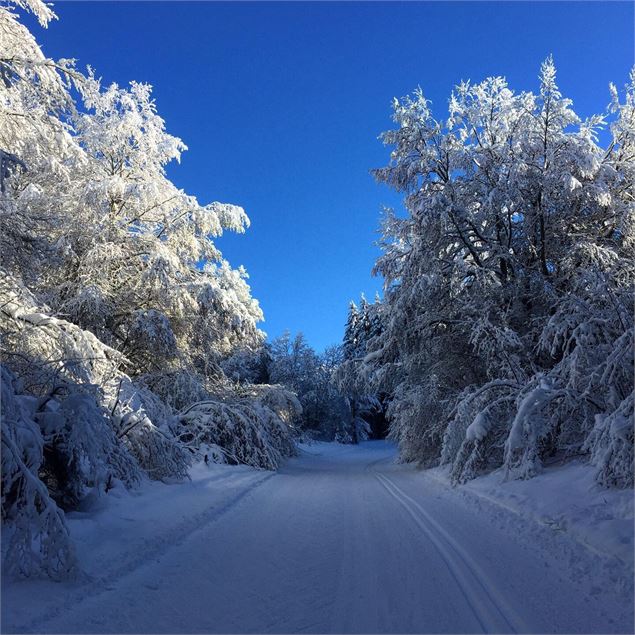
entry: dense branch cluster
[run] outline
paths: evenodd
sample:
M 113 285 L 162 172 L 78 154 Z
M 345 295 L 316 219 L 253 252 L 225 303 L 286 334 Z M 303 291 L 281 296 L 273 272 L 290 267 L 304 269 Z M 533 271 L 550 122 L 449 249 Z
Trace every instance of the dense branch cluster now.
M 311 347 L 301 332 L 293 336 L 287 331 L 273 341 L 264 343 L 260 349 L 254 351 L 241 349 L 223 362 L 222 366 L 225 373 L 242 385 L 269 384 L 280 385 L 297 397 L 299 408 L 295 427 L 298 437 L 306 441 L 319 440 L 352 443 L 358 440 L 355 429 L 363 424 L 356 415 L 351 390 L 340 381 L 340 370 L 346 357 L 345 346 L 330 346 L 319 354 Z
M 357 375 L 388 395 L 391 431 L 405 461 L 449 464 L 456 483 L 501 466 L 509 477 L 530 477 L 552 458 L 581 455 L 596 466 L 599 483 L 626 487 L 633 484 L 633 266 L 635 193 L 635 73 L 622 96 L 611 85 L 608 112 L 581 121 L 557 87 L 555 64 L 549 58 L 541 67 L 539 92 L 514 93 L 501 77 L 459 84 L 450 98 L 448 119 L 436 120 L 422 91 L 393 103 L 396 128 L 383 134 L 383 141 L 392 147 L 390 165 L 375 171 L 376 178 L 405 194 L 406 217 L 388 211 L 383 226 L 382 253 L 375 270 L 385 278 L 384 330 L 370 341 Z

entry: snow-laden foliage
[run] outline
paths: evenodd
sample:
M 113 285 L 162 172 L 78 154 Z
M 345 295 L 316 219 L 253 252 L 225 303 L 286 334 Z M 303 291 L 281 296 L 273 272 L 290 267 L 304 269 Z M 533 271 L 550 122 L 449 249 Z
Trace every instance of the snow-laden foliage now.
M 603 414 L 596 415 L 595 425 L 585 444 L 585 450 L 591 451 L 591 462 L 598 467 L 598 481 L 605 486 L 613 486 L 624 487 L 633 485 L 632 457 L 634 440 L 633 427 L 633 393 L 631 392 L 614 411 L 607 415 Z
M 122 360 L 121 355 L 104 345 L 92 334 L 67 321 L 46 314 L 28 291 L 5 273 L 0 291 L 0 329 L 3 359 L 12 372 L 3 366 L 3 379 L 8 397 L 3 399 L 2 427 L 3 441 L 3 521 L 11 530 L 11 543 L 19 546 L 6 552 L 9 569 L 28 575 L 40 568 L 48 574 L 56 576 L 71 572 L 68 535 L 59 525 L 63 510 L 75 509 L 89 494 L 104 494 L 115 478 L 130 487 L 139 482 L 144 472 L 154 478 L 184 476 L 189 458 L 174 438 L 166 437 L 159 427 L 163 422 L 152 400 L 158 399 L 138 389 L 118 368 Z M 16 383 L 21 386 L 18 408 L 13 407 L 10 388 Z M 37 533 L 44 526 L 49 527 L 52 542 Z M 40 545 L 27 555 L 25 550 L 35 539 Z M 16 454 L 29 457 L 21 462 L 10 458 Z M 18 417 L 16 413 L 23 412 L 28 406 L 28 415 Z M 25 467 L 32 466 L 30 475 L 24 473 Z M 156 424 L 147 417 L 151 412 Z
M 285 458 L 295 454 L 291 422 L 301 414 L 302 408 L 294 394 L 278 386 L 251 386 L 240 391 L 235 391 L 196 403 L 190 406 L 179 415 L 180 441 L 204 454 L 208 448 L 221 450 L 223 463 L 244 464 L 266 469 L 276 469 Z
M 342 344 L 342 357 L 334 375 L 334 380 L 339 390 L 345 397 L 351 414 L 350 439 L 353 443 L 367 439 L 374 432 L 370 422 L 378 418 L 383 422 L 385 409 L 380 395 L 371 384 L 364 361 L 370 342 L 379 337 L 383 329 L 383 307 L 377 295 L 374 302 L 371 306 L 362 293 L 359 307 L 352 301 L 349 306 L 349 311 Z
M 181 140 L 167 133 L 152 98 L 150 85 L 133 82 L 127 87 L 103 86 L 93 73 L 83 76 L 67 61 L 55 62 L 44 57 L 32 36 L 10 9 L 0 10 L 3 107 L 0 111 L 0 148 L 2 152 L 2 187 L 3 265 L 36 292 L 55 313 L 95 334 L 101 341 L 125 354 L 129 374 L 191 367 L 206 378 L 220 377 L 218 363 L 238 346 L 258 346 L 264 337 L 255 324 L 263 317 L 257 302 L 251 296 L 244 269 L 232 269 L 212 241 L 226 230 L 243 232 L 250 222 L 242 207 L 215 202 L 205 206 L 175 186 L 165 175 L 166 164 L 179 158 L 186 148 Z M 75 87 L 81 103 L 77 109 L 70 88 Z
M 396 128 L 383 134 L 383 141 L 392 147 L 390 165 L 375 171 L 376 178 L 405 194 L 406 216 L 387 212 L 383 225 L 382 252 L 375 270 L 385 278 L 384 331 L 369 343 L 361 373 L 370 376 L 374 386 L 390 395 L 391 434 L 399 443 L 403 460 L 451 464 L 456 483 L 503 465 L 508 477 L 530 477 L 551 457 L 586 455 L 598 468 L 598 480 L 605 485 L 628 485 L 633 483 L 633 263 L 635 195 L 635 73 L 622 95 L 611 85 L 611 102 L 606 113 L 581 120 L 557 87 L 555 65 L 550 58 L 541 67 L 539 92 L 515 93 L 500 76 L 479 83 L 463 82 L 453 90 L 446 120 L 436 120 L 422 91 L 393 103 Z
M 30 576 L 40 572 L 60 578 L 77 570 L 63 515 L 89 498 L 103 496 L 119 482 L 130 488 L 144 479 L 185 479 L 192 459 L 205 453 L 199 444 L 216 446 L 211 458 L 272 469 L 294 451 L 290 427 L 300 408 L 294 396 L 277 388 L 234 387 L 222 370 L 243 351 L 261 351 L 265 335 L 256 327 L 263 314 L 251 294 L 244 269 L 231 267 L 213 242 L 226 231 L 244 232 L 250 222 L 241 206 L 215 202 L 204 204 L 175 186 L 165 173 L 169 162 L 179 161 L 186 144 L 167 132 L 146 83 L 104 86 L 92 70 L 82 74 L 70 60 L 49 60 L 19 18 L 21 10 L 31 11 L 43 27 L 56 16 L 41 0 L 18 0 L 0 5 L 0 334 L 2 338 L 2 519 L 9 546 L 5 553 L 8 570 Z M 203 422 L 203 406 L 195 406 L 199 419 L 183 415 L 193 403 L 217 403 Z
M 29 576 L 42 570 L 52 578 L 63 578 L 75 572 L 77 564 L 63 513 L 50 496 L 38 473 L 43 461 L 43 442 L 39 427 L 34 419 L 35 401 L 18 393 L 14 376 L 3 365 L 0 369 L 1 376 L 2 450 L 2 522 L 11 529 L 4 535 L 7 556 L 5 572 Z
M 47 284 L 47 301 L 59 312 L 124 352 L 136 371 L 171 370 L 185 363 L 207 378 L 218 375 L 218 361 L 238 345 L 260 343 L 262 336 L 255 323 L 263 317 L 256 301 L 251 297 L 244 269 L 233 270 L 210 240 L 228 230 L 243 232 L 249 221 L 241 207 L 217 203 L 203 206 L 179 189 L 165 176 L 165 165 L 172 160 L 178 160 L 185 147 L 181 141 L 166 133 L 151 97 L 150 86 L 133 83 L 126 90 L 115 85 L 104 90 L 92 75 L 80 85 L 87 112 L 75 118 L 76 140 L 83 151 L 81 171 L 77 186 L 74 222 L 56 239 L 55 250 L 60 261 Z
M 0 292 L 0 331 L 3 341 L 3 355 L 28 392 L 44 399 L 47 405 L 41 424 L 51 459 L 65 469 L 64 487 L 83 487 L 79 472 L 73 476 L 69 471 L 73 465 L 84 466 L 92 461 L 94 470 L 103 472 L 107 464 L 116 469 L 111 475 L 130 485 L 139 480 L 138 467 L 130 460 L 129 449 L 147 472 L 165 470 L 172 476 L 184 476 L 187 459 L 173 441 L 166 441 L 161 428 L 167 426 L 172 412 L 155 395 L 135 385 L 120 369 L 125 360 L 118 352 L 106 346 L 92 334 L 67 321 L 47 315 L 34 306 L 34 297 L 6 274 Z M 52 396 L 63 398 L 61 406 L 54 410 Z M 147 459 L 148 454 L 165 465 L 161 468 Z M 72 507 L 82 497 L 74 495 L 67 506 Z

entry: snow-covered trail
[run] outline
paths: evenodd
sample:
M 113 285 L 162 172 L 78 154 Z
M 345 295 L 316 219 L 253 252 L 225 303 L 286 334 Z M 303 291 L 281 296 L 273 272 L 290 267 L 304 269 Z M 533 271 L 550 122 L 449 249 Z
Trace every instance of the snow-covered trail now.
M 533 533 L 515 533 L 463 503 L 459 496 L 410 468 L 394 464 L 394 448 L 387 443 L 373 442 L 354 447 L 319 444 L 290 462 L 274 476 L 254 481 L 219 515 L 205 519 L 181 542 L 165 545 L 130 570 L 125 570 L 102 588 L 93 588 L 83 600 L 46 614 L 31 613 L 21 626 L 35 632 L 186 633 L 201 632 L 436 633 L 525 632 L 629 632 L 632 628 L 632 609 L 612 593 L 594 591 L 593 580 L 578 579 L 533 539 Z

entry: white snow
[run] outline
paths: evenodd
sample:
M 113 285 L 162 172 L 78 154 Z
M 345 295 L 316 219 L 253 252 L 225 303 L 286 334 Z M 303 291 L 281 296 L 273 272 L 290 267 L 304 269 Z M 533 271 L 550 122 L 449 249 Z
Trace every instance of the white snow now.
M 634 502 L 632 489 L 607 489 L 597 485 L 593 468 L 579 461 L 573 461 L 567 464 L 549 467 L 532 479 L 504 481 L 502 470 L 479 477 L 455 490 L 476 497 L 523 518 L 561 532 L 590 551 L 605 558 L 618 560 L 625 565 L 632 566 L 634 549 Z M 444 483 L 448 483 L 447 468 L 437 468 L 425 474 Z
M 134 495 L 117 488 L 83 512 L 70 514 L 69 523 L 86 577 L 73 583 L 2 580 L 2 632 L 78 633 L 283 632 L 362 633 L 582 632 L 589 633 L 633 632 L 632 568 L 633 526 L 632 492 L 604 491 L 593 484 L 591 467 L 576 464 L 550 469 L 530 481 L 502 483 L 500 473 L 480 478 L 463 487 L 450 489 L 444 469 L 420 471 L 409 465 L 395 464 L 396 449 L 387 442 L 369 442 L 354 446 L 319 444 L 303 446 L 301 456 L 288 461 L 276 474 L 242 467 L 196 465 L 190 482 L 171 485 L 148 483 Z

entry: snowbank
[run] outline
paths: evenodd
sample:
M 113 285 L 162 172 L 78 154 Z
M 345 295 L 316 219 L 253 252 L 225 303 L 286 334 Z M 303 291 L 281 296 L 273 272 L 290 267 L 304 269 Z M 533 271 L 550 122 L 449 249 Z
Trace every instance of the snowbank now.
M 503 481 L 503 469 L 474 479 L 455 490 L 485 501 L 557 532 L 561 532 L 598 556 L 608 559 L 616 559 L 632 569 L 634 548 L 634 499 L 632 489 L 620 490 L 603 488 L 595 481 L 595 469 L 589 465 L 576 460 L 565 464 L 548 467 L 532 479 Z M 449 468 L 445 466 L 427 470 L 424 474 L 449 487 L 450 481 Z
M 38 596 L 37 607 L 39 616 L 53 616 L 71 606 L 80 599 L 100 592 L 115 584 L 121 577 L 143 565 L 158 560 L 168 548 L 183 541 L 199 529 L 214 521 L 256 487 L 271 477 L 273 473 L 242 466 L 231 466 L 201 463 L 190 468 L 191 481 L 169 485 L 154 481 L 144 481 L 139 489 L 128 490 L 119 482 L 109 493 L 84 501 L 83 509 L 65 515 L 82 574 L 75 583 L 57 584 L 45 579 L 10 579 L 5 576 L 2 581 L 2 625 L 27 623 L 34 596 Z

